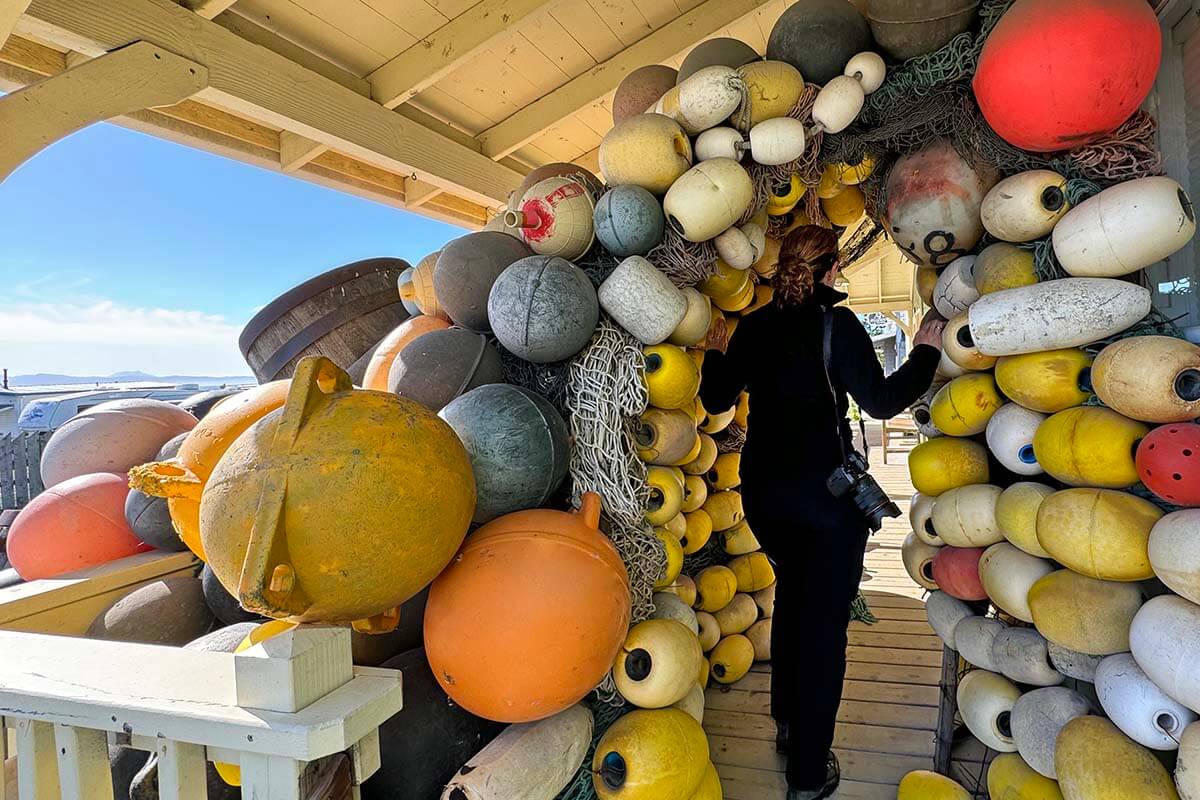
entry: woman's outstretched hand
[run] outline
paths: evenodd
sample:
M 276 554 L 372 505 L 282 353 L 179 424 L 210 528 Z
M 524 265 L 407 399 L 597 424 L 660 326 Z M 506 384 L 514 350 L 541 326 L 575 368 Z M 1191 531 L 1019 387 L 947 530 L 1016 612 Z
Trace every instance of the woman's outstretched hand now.
M 933 346 L 940 351 L 942 347 L 942 335 L 947 321 L 935 310 L 931 310 L 925 315 L 913 340 L 914 346 L 923 344 Z

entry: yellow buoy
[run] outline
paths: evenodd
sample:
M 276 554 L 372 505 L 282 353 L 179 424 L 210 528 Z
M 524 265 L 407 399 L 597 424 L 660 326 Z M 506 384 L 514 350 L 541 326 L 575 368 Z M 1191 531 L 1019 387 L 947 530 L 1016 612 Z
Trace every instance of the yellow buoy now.
M 1148 552 L 1150 531 L 1164 513 L 1148 501 L 1124 492 L 1091 488 L 1076 488 L 1053 493 L 1041 503 L 1037 516 L 1037 533 L 1039 542 L 1052 558 L 1078 573 L 1102 580 L 1135 581 L 1151 578 L 1154 574 Z
M 803 197 L 808 188 L 797 173 L 792 173 L 787 181 L 775 186 L 768 198 L 766 209 L 769 216 L 782 216 L 792 211 Z
M 700 784 L 689 800 L 723 800 L 723 790 L 718 773 L 714 765 L 710 761 Z
M 608 186 L 637 185 L 659 195 L 665 194 L 672 184 L 690 168 L 692 163 L 692 151 L 689 139 L 677 122 L 661 114 L 638 114 L 618 123 L 604 136 L 599 148 L 599 168 Z
M 1052 415 L 1039 426 L 1034 436 L 1033 445 L 1038 462 L 1049 475 L 1070 486 L 1087 486 L 1118 489 L 1133 486 L 1139 479 L 1134 460 L 1134 445 L 1150 431 L 1147 426 L 1102 407 L 1090 406 L 1067 409 Z
M 726 304 L 744 294 L 745 287 L 751 284 L 750 270 L 739 270 L 717 258 L 715 272 L 700 283 L 698 287 L 702 293 L 713 299 L 715 305 L 721 308 L 722 302 Z
M 689 464 L 699 457 L 703 446 L 702 435 L 697 431 L 694 438 L 692 448 L 684 456 L 671 463 L 682 468 L 684 464 Z
M 996 382 L 990 373 L 965 374 L 950 381 L 937 392 L 930 404 L 930 418 L 937 429 L 948 436 L 973 436 L 984 432 L 992 415 L 1005 403 L 997 389 Z
M 740 315 L 746 316 L 765 307 L 774 301 L 774 287 L 768 284 L 759 284 L 754 286 L 754 298 L 751 304 L 745 308 L 741 310 Z
M 731 406 L 727 411 L 720 413 L 705 413 L 699 424 L 699 430 L 705 433 L 712 435 L 719 433 L 725 430 L 733 420 L 736 413 L 736 406 Z
M 681 511 L 683 499 L 683 489 L 669 468 L 661 466 L 650 466 L 647 472 L 647 479 L 650 489 L 646 518 L 651 525 L 662 526 L 677 516 Z
M 718 532 L 727 530 L 743 520 L 744 516 L 741 496 L 738 492 L 730 490 L 711 493 L 704 504 L 703 508 L 712 519 L 713 530 Z
M 728 555 L 737 556 L 743 555 L 757 551 L 761 546 L 746 521 L 742 520 L 731 528 L 723 532 L 724 550 Z
M 1002 753 L 993 759 L 988 769 L 987 778 L 987 786 L 990 797 L 1005 800 L 1063 800 L 1063 796 L 1056 781 L 1046 777 L 1033 770 L 1017 753 Z
M 1011 400 L 1026 408 L 1042 413 L 1051 414 L 1082 404 L 1091 396 L 1090 370 L 1093 358 L 1077 348 L 1053 350 L 1001 357 L 995 365 L 995 375 L 998 388 Z
M 986 483 L 990 477 L 986 449 L 978 443 L 970 440 L 950 437 L 938 437 L 919 444 L 909 454 L 908 464 L 912 482 L 917 491 L 924 495 L 935 497 L 951 489 L 967 485 Z
M 1137 584 L 1098 580 L 1064 569 L 1041 578 L 1029 589 L 1028 600 L 1036 628 L 1049 641 L 1067 649 L 1091 655 L 1107 655 L 1129 651 L 1129 628 L 1142 603 L 1142 594 Z
M 632 704 L 642 708 L 665 708 L 684 698 L 694 685 L 699 662 L 703 655 L 698 638 L 686 626 L 674 619 L 648 619 L 631 627 L 612 669 L 615 684 L 621 695 Z
M 712 650 L 720 640 L 721 636 L 719 624 L 713 614 L 697 610 L 696 615 L 699 629 L 697 635 L 703 650 L 706 653 Z M 706 659 L 705 670 L 708 663 Z
M 1096 716 L 1082 716 L 1069 721 L 1058 735 L 1055 748 L 1055 767 L 1063 797 L 1074 800 L 1178 800 L 1178 793 L 1169 773 L 1150 751 L 1128 738 L 1109 720 Z
M 860 160 L 856 163 L 839 162 L 834 164 L 836 179 L 841 183 L 848 186 L 860 184 L 873 174 L 876 164 L 875 160 L 868 154 L 864 153 Z
M 1051 558 L 1050 554 L 1042 546 L 1037 537 L 1037 518 L 1038 510 L 1045 499 L 1054 493 L 1054 489 L 1043 484 L 1032 482 L 1018 482 L 1005 489 L 997 500 L 995 508 L 995 518 L 1001 532 L 1009 542 L 1028 554 L 1042 558 Z
M 683 565 L 683 557 L 682 547 L 677 539 L 667 531 L 656 531 L 655 535 L 663 545 L 666 553 L 666 564 L 663 575 L 653 584 L 656 590 L 665 589 L 673 584 L 679 576 Z
M 695 604 L 697 591 L 694 580 L 688 575 L 681 574 L 677 576 L 676 581 L 660 590 L 676 594 L 689 608 Z
M 754 660 L 762 662 L 771 660 L 771 646 L 772 624 L 771 618 L 765 618 L 757 621 L 744 633 L 754 646 Z
M 736 575 L 730 568 L 718 564 L 701 570 L 695 577 L 697 596 L 696 602 L 694 607 L 700 611 L 714 613 L 728 605 L 738 590 L 738 579 Z
M 919 770 L 907 773 L 902 779 L 897 789 L 897 800 L 972 800 L 972 795 L 958 783 L 947 777 L 931 771 Z
M 689 513 L 700 509 L 707 498 L 708 492 L 707 484 L 700 475 L 685 475 L 684 490 L 684 497 L 682 509 L 683 513 Z
M 918 267 L 915 273 L 915 283 L 918 294 L 926 306 L 933 307 L 933 295 L 939 275 L 937 268 L 923 267 Z
M 707 657 L 706 657 L 701 660 L 700 668 L 698 674 L 698 680 L 699 684 L 702 688 L 707 687 L 711 668 L 711 665 Z M 715 647 L 715 641 L 713 645 Z
M 964 312 L 949 321 L 943 331 L 943 352 L 953 362 L 964 369 L 974 371 L 989 370 L 996 362 L 998 358 L 980 353 L 970 334 L 968 313 Z
M 754 302 L 756 289 L 752 281 L 748 280 L 743 286 L 739 293 L 729 299 L 713 297 L 712 303 L 723 311 L 731 313 L 742 312 Z M 737 317 L 727 320 L 727 324 L 736 327 Z M 732 330 L 729 335 L 732 336 Z
M 743 133 L 748 132 L 750 128 L 762 121 L 787 115 L 796 104 L 804 88 L 804 81 L 799 70 L 784 61 L 755 61 L 738 68 L 738 72 L 745 84 L 749 101 L 742 112 L 735 115 L 735 122 Z
M 755 552 L 737 557 L 729 562 L 728 566 L 736 576 L 738 591 L 750 593 L 759 591 L 771 585 L 775 580 L 775 572 L 765 553 Z
M 701 444 L 699 451 L 692 460 L 684 463 L 681 467 L 685 474 L 701 476 L 711 469 L 719 454 L 715 441 L 711 436 L 705 433 L 700 433 L 699 437 Z
M 933 527 L 944 544 L 956 547 L 986 547 L 1004 540 L 995 517 L 996 502 L 1002 491 L 999 487 L 988 484 L 974 484 L 947 491 L 937 498 L 931 513 Z
M 833 225 L 841 227 L 848 227 L 858 221 L 865 212 L 865 195 L 857 185 L 846 186 L 834 196 L 829 198 L 822 198 L 821 207 L 825 214 Z
M 819 199 L 828 199 L 834 197 L 845 188 L 839 179 L 839 171 L 836 164 L 828 164 L 823 170 L 819 183 L 815 191 Z
M 707 512 L 701 508 L 684 515 L 686 523 L 686 529 L 680 540 L 684 555 L 690 555 L 697 552 L 707 544 L 713 532 L 712 521 Z
M 1032 285 L 1038 282 L 1034 262 L 1033 251 L 1003 242 L 998 242 L 987 247 L 977 256 L 973 271 L 977 291 L 982 295 L 1017 287 Z
M 681 512 L 667 522 L 663 525 L 656 528 L 656 530 L 660 529 L 665 531 L 678 540 L 683 536 L 686 531 L 686 519 Z
M 1200 348 L 1188 341 L 1166 336 L 1136 336 L 1117 341 L 1105 347 L 1096 358 L 1093 369 L 1092 379 L 1097 395 L 1104 404 L 1130 418 L 1157 423 L 1184 422 L 1200 416 Z
M 708 479 L 713 489 L 722 490 L 737 488 L 741 484 L 740 473 L 740 464 L 741 454 L 737 452 L 720 454 L 708 474 Z
M 758 607 L 751 595 L 738 592 L 726 607 L 716 612 L 714 616 L 717 621 L 722 637 L 728 636 L 736 633 L 743 633 L 758 620 Z
M 738 425 L 739 427 L 746 428 L 748 424 L 749 406 L 749 392 L 743 392 L 739 395 L 737 403 L 734 420 L 734 424 Z
M 741 634 L 734 634 L 725 637 L 714 647 L 709 657 L 711 665 L 711 675 L 718 683 L 729 684 L 736 682 L 746 675 L 754 661 L 754 647 L 749 638 Z
M 639 709 L 622 716 L 613 723 L 598 742 L 592 762 L 593 785 L 600 800 L 663 800 L 667 798 L 690 798 L 700 785 L 709 764 L 709 750 L 708 741 L 699 723 L 684 711 L 673 708 L 651 710 Z
M 644 348 L 645 368 L 644 374 L 650 405 L 664 409 L 681 409 L 693 407 L 700 383 L 699 369 L 683 348 L 668 343 Z
M 696 445 L 697 431 L 691 414 L 681 410 L 669 410 L 650 408 L 640 416 L 634 430 L 634 438 L 639 458 L 652 465 L 675 465 L 692 452 Z

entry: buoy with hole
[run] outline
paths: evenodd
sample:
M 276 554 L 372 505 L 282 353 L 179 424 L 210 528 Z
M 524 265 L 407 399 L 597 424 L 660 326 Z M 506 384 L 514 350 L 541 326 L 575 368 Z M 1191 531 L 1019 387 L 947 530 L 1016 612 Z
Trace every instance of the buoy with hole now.
M 949 321 L 943 331 L 943 352 L 955 363 L 966 370 L 979 371 L 990 369 L 996 362 L 996 357 L 984 355 L 978 351 L 971 336 L 967 313 L 963 311 Z
M 696 613 L 699 630 L 698 631 L 698 637 L 702 648 L 706 653 L 712 650 L 720 640 L 720 628 L 714 615 L 710 613 L 702 611 L 697 611 Z
M 992 373 L 972 373 L 953 379 L 939 390 L 930 404 L 930 418 L 937 429 L 948 436 L 967 437 L 982 433 L 986 430 L 989 420 L 1004 404 Z
M 939 548 L 929 544 L 917 537 L 915 533 L 910 532 L 903 542 L 901 551 L 903 564 L 910 577 L 919 585 L 931 591 L 938 588 L 932 573 L 932 563 L 937 554 Z
M 685 556 L 698 552 L 706 546 L 712 535 L 713 531 L 711 517 L 702 508 L 685 514 L 686 528 L 684 533 L 678 540 Z
M 869 95 L 878 89 L 884 81 L 887 71 L 885 62 L 879 54 L 869 51 L 863 51 L 852 57 L 847 63 L 843 71 L 843 75 L 854 78 L 861 86 L 865 94 Z
M 1177 506 L 1200 506 L 1200 464 L 1196 463 L 1200 455 L 1200 425 L 1193 423 L 1179 423 L 1162 426 L 1151 430 L 1138 445 L 1135 462 L 1139 477 L 1145 486 L 1157 496 Z
M 711 492 L 703 507 L 712 519 L 714 531 L 718 532 L 727 530 L 743 520 L 745 515 L 740 493 L 732 490 Z
M 1095 678 L 1095 689 L 1104 712 L 1121 731 L 1142 746 L 1161 751 L 1177 750 L 1185 728 L 1198 719 L 1195 712 L 1171 698 L 1151 681 L 1128 652 L 1106 657 L 1099 666 Z
M 976 258 L 973 272 L 976 289 L 981 296 L 1008 289 L 1032 285 L 1038 282 L 1038 277 L 1034 262 L 1034 251 L 1004 242 L 995 242 L 982 250 Z
M 1143 601 L 1138 584 L 1099 580 L 1064 569 L 1052 573 L 1036 582 L 1030 589 L 1028 600 L 1037 630 L 1051 642 L 1086 655 L 1107 655 L 1129 650 L 1131 624 Z
M 599 168 L 606 184 L 612 187 L 624 185 L 640 186 L 656 195 L 665 194 L 672 184 L 691 167 L 693 155 L 690 140 L 679 124 L 669 117 L 658 114 L 638 114 L 616 124 L 603 138 L 599 147 Z
M 949 264 L 939 275 L 933 294 L 934 307 L 949 320 L 965 312 L 980 296 L 975 284 L 974 271 L 976 256 L 962 256 Z
M 766 209 L 769 216 L 782 216 L 792 212 L 807 191 L 807 186 L 802 183 L 798 174 L 793 173 L 788 179 L 774 186 L 768 199 Z
M 956 648 L 955 641 L 955 632 L 958 625 L 962 620 L 976 615 L 967 603 L 943 591 L 939 590 L 930 593 L 926 600 L 926 617 L 929 624 L 946 646 L 952 649 Z
M 1152 681 L 1171 697 L 1194 711 L 1200 709 L 1200 675 L 1193 667 L 1200 655 L 1200 607 L 1180 597 L 1170 594 L 1165 594 L 1148 600 L 1135 617 L 1130 629 L 1130 649 L 1138 664 Z
M 938 497 L 934 504 L 931 517 L 934 528 L 944 543 L 954 547 L 987 547 L 1004 540 L 995 516 L 996 502 L 1002 491 L 998 486 L 986 484 L 974 484 L 949 490 Z
M 744 635 L 738 633 L 723 637 L 713 649 L 709 656 L 712 677 L 717 683 L 724 684 L 735 683 L 747 674 L 754 661 L 755 653 L 753 643 Z
M 909 518 L 913 533 L 922 541 L 932 546 L 939 547 L 945 544 L 938 533 L 932 519 L 932 513 L 936 498 L 916 492 L 911 498 Z
M 1148 542 L 1151 530 L 1164 513 L 1153 503 L 1125 492 L 1092 488 L 1074 488 L 1057 492 L 1043 500 L 1038 512 L 1037 527 L 1039 543 L 1061 564 L 1083 575 L 1104 580 L 1133 581 L 1149 579 L 1154 573 L 1148 556 Z
M 654 534 L 663 546 L 665 554 L 665 564 L 662 573 L 655 582 L 653 586 L 654 590 L 661 590 L 671 586 L 677 581 L 681 574 L 684 556 L 678 537 L 662 528 L 654 528 Z
M 1051 558 L 1050 554 L 1043 548 L 1037 538 L 1037 513 L 1043 501 L 1055 492 L 1053 488 L 1042 483 L 1030 482 L 1016 482 L 1005 489 L 996 501 L 995 514 L 997 523 L 1006 540 L 1024 552 L 1039 558 Z
M 987 452 L 983 446 L 972 440 L 954 437 L 939 437 L 919 444 L 910 452 L 908 463 L 911 479 L 915 489 L 922 494 L 935 497 L 953 488 L 987 482 L 989 475 Z
M 1060 686 L 1039 688 L 1024 694 L 1014 704 L 1011 717 L 1011 728 L 1018 751 L 1031 770 L 1049 779 L 1057 778 L 1054 763 L 1056 739 L 1063 727 L 1073 719 L 1089 714 L 1091 709 L 1087 700 L 1073 689 Z
M 1046 639 L 1033 628 L 1013 627 L 999 633 L 993 641 L 993 658 L 1002 674 L 1016 683 L 1037 686 L 1053 686 L 1061 684 L 1065 678 L 1055 670 L 1049 660 Z
M 986 231 L 1003 242 L 1029 242 L 1046 236 L 1070 209 L 1066 194 L 1066 178 L 1053 170 L 1037 169 L 1018 173 L 1002 180 L 987 193 L 981 207 L 981 218 Z
M 600 800 L 660 800 L 664 798 L 690 798 L 699 786 L 709 763 L 709 748 L 708 741 L 699 723 L 685 712 L 676 708 L 635 710 L 617 719 L 602 736 L 596 747 L 591 766 L 593 786 Z
M 669 338 L 684 319 L 688 306 L 685 296 L 666 276 L 644 257 L 635 255 L 623 259 L 600 286 L 597 293 L 600 306 L 623 328 L 645 345 L 659 344 Z
M 658 408 L 669 409 L 681 409 L 693 405 L 700 385 L 700 374 L 695 363 L 681 347 L 669 344 L 661 344 L 645 348 L 643 352 L 645 363 L 644 375 L 650 404 Z
M 615 684 L 622 697 L 634 705 L 643 708 L 665 708 L 684 698 L 694 684 L 699 659 L 703 657 L 698 638 L 680 622 L 672 619 L 650 619 L 639 623 L 630 630 L 617 656 L 612 669 Z
M 985 549 L 981 547 L 965 548 L 944 546 L 936 556 L 931 569 L 935 581 L 942 591 L 964 601 L 976 601 L 988 599 L 986 590 L 979 578 L 979 561 Z
M 667 221 L 685 240 L 692 242 L 702 242 L 712 239 L 738 221 L 749 206 L 753 198 L 753 187 L 749 174 L 737 161 L 727 158 L 716 158 L 701 163 L 687 171 L 671 185 L 663 201 Z
M 685 411 L 650 408 L 638 418 L 634 426 L 633 437 L 639 458 L 650 464 L 668 466 L 681 464 L 692 453 L 698 436 L 692 417 Z
M 700 510 L 707 498 L 708 492 L 707 484 L 701 476 L 693 475 L 685 475 L 684 488 L 684 500 L 682 508 L 683 513 L 690 513 Z
M 1133 454 L 1137 444 L 1150 431 L 1146 425 L 1123 416 L 1110 409 L 1096 406 L 1085 406 L 1065 410 L 1051 416 L 1040 425 L 1034 437 L 1034 448 L 1037 460 L 1049 475 L 1071 486 L 1086 486 L 1120 489 L 1134 485 L 1139 480 Z
M 1028 476 L 1040 474 L 1043 470 L 1037 459 L 1033 443 L 1036 432 L 1047 416 L 1027 409 L 1015 403 L 1008 403 L 998 409 L 989 421 L 986 430 L 986 441 L 991 452 L 1004 467 L 1017 475 Z
M 536 254 L 560 257 L 569 261 L 575 260 L 588 250 L 595 239 L 593 221 L 595 200 L 582 180 L 568 177 L 556 176 L 540 181 L 528 189 L 515 208 L 505 211 L 505 224 L 519 230 L 523 239 Z
M 980 578 L 989 598 L 999 609 L 1024 622 L 1033 623 L 1033 618 L 1028 601 L 1028 592 L 1034 583 L 1055 570 L 1054 565 L 1050 561 L 1029 555 L 1008 542 L 1002 542 L 993 545 L 986 550 L 979 563 Z
M 1092 381 L 1096 394 L 1104 404 L 1130 418 L 1155 423 L 1187 422 L 1200 416 L 1200 347 L 1185 340 L 1166 336 L 1151 335 L 1126 338 L 1109 344 L 1097 356 L 1092 369 Z
M 998 387 L 1010 400 L 1028 409 L 1046 414 L 1052 414 L 1084 403 L 1092 394 L 1091 375 L 1092 357 L 1078 348 L 1065 348 L 1002 357 L 996 362 L 995 375 Z
M 960 679 L 957 691 L 957 704 L 963 720 L 970 732 L 986 746 L 999 752 L 1016 752 L 1017 748 L 1012 738 L 1011 715 L 1013 705 L 1021 693 L 1013 683 L 1001 675 L 983 670 L 973 670 Z
M 649 466 L 646 480 L 649 487 L 650 496 L 647 502 L 646 520 L 649 524 L 657 526 L 663 525 L 678 515 L 682 507 L 683 491 L 675 477 L 666 466 Z
M 954 631 L 954 648 L 967 663 L 979 669 L 995 672 L 1000 672 L 992 654 L 992 644 L 998 633 L 1007 629 L 1008 625 L 997 618 L 978 616 L 970 616 L 959 622 Z
M 708 475 L 709 485 L 715 490 L 719 491 L 737 488 L 741 484 L 740 471 L 741 454 L 737 452 L 732 452 L 719 455 Z
M 1177 800 L 1179 796 L 1169 772 L 1150 751 L 1128 738 L 1110 721 L 1101 717 L 1089 715 L 1073 719 L 1063 727 L 1056 742 L 1055 763 L 1060 788 L 1065 798 L 1094 798 L 1098 800 L 1123 800 L 1128 797 L 1143 800 Z

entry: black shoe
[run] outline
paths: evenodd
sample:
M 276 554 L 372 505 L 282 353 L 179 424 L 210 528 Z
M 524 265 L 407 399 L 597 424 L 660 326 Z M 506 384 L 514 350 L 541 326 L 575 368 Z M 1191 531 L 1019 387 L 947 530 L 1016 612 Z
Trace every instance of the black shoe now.
M 840 767 L 836 756 L 832 751 L 828 754 L 827 765 L 827 772 L 824 784 L 819 788 L 804 790 L 793 788 L 789 788 L 786 800 L 823 800 L 831 797 L 836 791 L 840 783 Z

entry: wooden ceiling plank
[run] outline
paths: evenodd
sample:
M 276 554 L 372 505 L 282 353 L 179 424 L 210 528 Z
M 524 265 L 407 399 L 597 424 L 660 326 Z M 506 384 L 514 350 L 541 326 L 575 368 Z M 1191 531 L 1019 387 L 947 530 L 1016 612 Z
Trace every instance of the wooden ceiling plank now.
M 66 59 L 64 54 L 53 49 L 19 36 L 12 35 L 0 50 L 0 63 L 9 64 L 31 72 L 40 77 L 48 77 L 66 69 Z
M 200 16 L 206 19 L 212 19 L 227 10 L 235 4 L 238 0 L 183 0 L 183 5 Z
M 708 0 L 588 71 L 480 134 L 484 153 L 494 158 L 502 157 L 539 136 L 555 122 L 572 114 L 613 90 L 627 74 L 641 66 L 663 62 L 707 36 L 752 13 L 771 0 Z
M 279 133 L 280 163 L 282 171 L 291 172 L 312 161 L 328 149 L 325 145 L 289 131 L 284 130 Z
M 4 46 L 7 39 L 13 32 L 19 20 L 30 4 L 30 0 L 0 0 L 0 47 Z
M 491 41 L 527 17 L 550 6 L 556 0 L 483 0 L 466 12 L 424 38 L 372 72 L 368 77 L 375 100 L 388 108 L 394 108 L 440 80 L 487 48 Z
M 503 200 L 520 181 L 521 174 L 453 140 L 417 124 L 296 63 L 246 41 L 215 23 L 202 19 L 167 0 L 34 0 L 27 15 L 42 21 L 46 40 L 63 47 L 68 40 L 82 45 L 74 48 L 92 55 L 139 40 L 149 41 L 200 63 L 210 70 L 210 87 L 197 98 L 317 141 L 335 150 L 400 174 L 410 174 L 484 205 Z
M 568 78 L 573 78 L 584 72 L 596 63 L 583 46 L 573 38 L 552 14 L 544 13 L 530 18 L 521 28 L 521 34 L 551 61 L 557 65 Z

